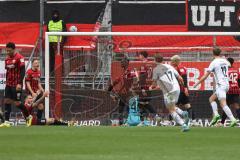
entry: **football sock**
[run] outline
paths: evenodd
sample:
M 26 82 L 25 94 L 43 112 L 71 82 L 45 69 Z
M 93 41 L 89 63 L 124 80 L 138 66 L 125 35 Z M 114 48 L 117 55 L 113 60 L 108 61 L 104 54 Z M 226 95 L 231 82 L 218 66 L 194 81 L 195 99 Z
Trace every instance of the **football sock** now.
M 175 112 L 172 112 L 171 115 L 174 121 L 182 126 L 184 123 L 183 119 Z
M 189 113 L 189 118 L 193 120 L 195 119 L 194 112 L 192 108 L 193 107 L 191 107 L 187 109 L 188 115 Z
M 240 108 L 236 110 L 236 113 L 239 120 L 240 120 Z
M 37 121 L 41 121 L 42 116 L 43 112 L 43 110 L 38 109 L 37 112 Z
M 3 124 L 4 120 L 3 114 L 0 110 L 0 119 Z
M 9 121 L 11 112 L 11 104 L 5 104 L 5 120 L 8 121 Z
M 214 116 L 219 115 L 218 113 L 218 109 L 217 104 L 214 100 L 212 103 L 211 101 L 211 104 Z
M 235 120 L 235 119 L 229 107 L 228 106 L 224 106 L 223 109 L 226 114 L 231 121 Z
M 227 117 L 226 113 L 224 112 L 223 111 L 221 119 L 221 123 L 224 124 Z
M 183 114 L 183 109 L 182 111 L 179 107 L 175 107 L 176 111 L 176 113 L 182 116 Z

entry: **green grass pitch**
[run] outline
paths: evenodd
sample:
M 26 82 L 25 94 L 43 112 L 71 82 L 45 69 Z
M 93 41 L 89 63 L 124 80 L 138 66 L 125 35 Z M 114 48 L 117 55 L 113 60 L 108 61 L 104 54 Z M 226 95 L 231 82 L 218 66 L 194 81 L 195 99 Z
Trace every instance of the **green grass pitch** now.
M 228 160 L 240 160 L 240 128 L 192 128 L 190 132 L 182 133 L 178 127 L 77 127 L 46 127 L 22 127 L 0 128 L 0 160 L 84 160 Z

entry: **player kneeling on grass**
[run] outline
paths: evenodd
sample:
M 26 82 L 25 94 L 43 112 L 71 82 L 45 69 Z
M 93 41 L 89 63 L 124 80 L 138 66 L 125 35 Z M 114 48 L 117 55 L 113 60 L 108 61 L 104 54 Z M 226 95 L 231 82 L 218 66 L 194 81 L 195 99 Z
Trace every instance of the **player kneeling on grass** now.
M 199 81 L 194 85 L 194 88 L 202 82 L 212 73 L 214 74 L 215 81 L 216 85 L 216 89 L 215 93 L 213 93 L 209 99 L 209 101 L 212 107 L 213 113 L 213 118 L 211 122 L 210 121 L 210 126 L 212 126 L 216 124 L 220 118 L 220 116 L 218 112 L 218 109 L 216 101 L 217 97 L 223 110 L 231 121 L 231 122 L 230 126 L 233 127 L 237 124 L 237 120 L 236 120 L 227 104 L 226 99 L 226 93 L 228 92 L 229 88 L 229 80 L 228 69 L 230 65 L 230 64 L 226 59 L 221 57 L 221 51 L 219 48 L 215 48 L 213 51 L 213 55 L 214 59 L 210 64 L 205 75 L 201 77 Z
M 48 92 L 44 92 L 42 95 L 41 93 L 36 96 L 36 98 L 33 98 L 32 95 L 28 95 L 25 100 L 25 106 L 27 109 L 29 113 L 30 114 L 31 114 L 33 118 L 32 121 L 32 125 L 62 125 L 67 126 L 68 124 L 69 123 L 62 122 L 53 118 L 46 119 L 40 120 L 38 119 L 36 114 L 33 112 L 35 107 L 39 106 L 39 104 L 43 103 L 44 100 L 47 96 L 48 98 L 49 93 Z
M 164 96 L 164 100 L 165 104 L 171 115 L 174 121 L 182 126 L 182 131 L 184 132 L 189 130 L 189 123 L 188 112 L 184 111 L 183 110 L 182 116 L 184 117 L 185 121 L 180 117 L 176 111 L 176 104 L 178 100 L 180 92 L 180 87 L 178 81 L 183 84 L 183 79 L 173 67 L 167 64 L 163 64 L 163 58 L 160 54 L 156 54 L 155 57 L 155 61 L 157 65 L 153 70 L 153 83 L 151 87 L 150 85 L 150 89 L 152 89 L 152 86 L 156 86 L 158 85 L 162 91 Z
M 136 92 L 138 91 L 134 89 L 131 89 L 132 95 L 132 96 L 129 100 L 128 117 L 126 122 L 125 125 L 132 126 L 149 126 L 149 122 L 147 121 L 142 121 L 141 119 L 141 115 L 139 107 L 139 96 Z

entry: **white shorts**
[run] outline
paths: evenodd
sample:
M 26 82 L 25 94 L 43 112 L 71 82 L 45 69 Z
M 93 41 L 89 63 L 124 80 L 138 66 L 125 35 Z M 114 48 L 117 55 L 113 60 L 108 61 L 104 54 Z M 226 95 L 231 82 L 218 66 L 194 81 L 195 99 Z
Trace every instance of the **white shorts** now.
M 170 107 L 171 107 L 177 103 L 178 101 L 179 96 L 180 94 L 180 90 L 178 90 L 164 94 L 164 102 L 167 108 Z
M 229 89 L 229 86 L 217 86 L 216 89 L 215 93 L 217 96 L 218 100 L 225 99 L 226 99 L 226 95 Z

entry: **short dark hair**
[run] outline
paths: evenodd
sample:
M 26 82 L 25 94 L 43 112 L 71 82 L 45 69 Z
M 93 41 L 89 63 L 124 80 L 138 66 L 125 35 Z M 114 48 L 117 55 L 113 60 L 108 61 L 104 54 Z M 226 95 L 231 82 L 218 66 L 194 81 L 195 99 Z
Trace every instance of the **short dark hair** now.
M 155 53 L 154 59 L 155 57 L 155 61 L 159 63 L 163 62 L 163 58 L 158 52 L 156 55 Z
M 234 62 L 234 59 L 230 57 L 228 58 L 227 59 L 231 65 L 232 66 Z
M 35 61 L 39 61 L 39 59 L 37 58 L 33 58 L 32 61 L 33 64 Z
M 149 57 L 148 56 L 148 52 L 146 51 L 141 51 L 139 54 L 143 56 L 145 58 Z
M 10 48 L 15 49 L 16 48 L 15 43 L 11 42 L 9 42 L 6 44 L 6 48 Z
M 121 63 L 123 66 L 127 66 L 129 63 L 129 59 L 125 56 L 121 59 Z
M 213 49 L 213 55 L 218 56 L 221 54 L 221 49 L 217 47 Z

